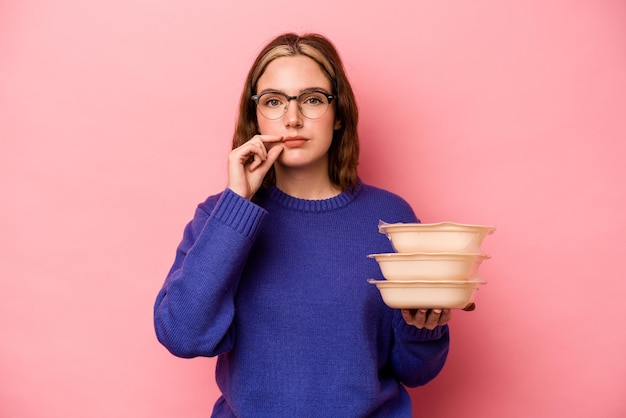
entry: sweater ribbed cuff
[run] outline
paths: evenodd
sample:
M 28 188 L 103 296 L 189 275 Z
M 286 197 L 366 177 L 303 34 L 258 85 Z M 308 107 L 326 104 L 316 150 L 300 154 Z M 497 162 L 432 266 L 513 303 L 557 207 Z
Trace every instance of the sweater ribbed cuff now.
M 420 329 L 405 322 L 399 310 L 394 314 L 394 326 L 396 333 L 406 340 L 425 341 L 431 341 L 440 339 L 444 334 L 448 332 L 448 325 L 438 326 L 431 330 L 424 328 Z
M 262 219 L 268 214 L 264 209 L 230 190 L 226 189 L 223 193 L 213 211 L 211 216 L 240 233 L 251 239 L 255 237 L 261 224 Z

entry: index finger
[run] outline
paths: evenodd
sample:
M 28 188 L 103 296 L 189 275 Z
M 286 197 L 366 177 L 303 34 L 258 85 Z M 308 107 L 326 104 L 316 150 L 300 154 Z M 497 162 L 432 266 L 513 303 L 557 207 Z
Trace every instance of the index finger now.
M 255 135 L 264 143 L 271 143 L 278 142 L 282 141 L 283 137 L 284 136 L 270 135 L 265 135 L 259 134 L 261 135 Z

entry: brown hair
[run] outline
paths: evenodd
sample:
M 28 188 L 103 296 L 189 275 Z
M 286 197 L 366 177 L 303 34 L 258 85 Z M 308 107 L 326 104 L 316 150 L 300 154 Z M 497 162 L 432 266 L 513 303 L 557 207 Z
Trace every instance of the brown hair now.
M 329 152 L 329 177 L 332 183 L 342 190 L 352 189 L 356 186 L 358 179 L 357 169 L 359 153 L 359 144 L 357 128 L 358 120 L 358 111 L 355 98 L 338 52 L 332 43 L 324 36 L 312 33 L 300 36 L 293 33 L 285 33 L 277 37 L 266 45 L 258 55 L 247 76 L 240 101 L 239 114 L 233 138 L 233 150 L 259 133 L 255 105 L 251 98 L 256 93 L 257 83 L 269 63 L 280 57 L 303 55 L 316 61 L 328 77 L 334 90 L 332 94 L 336 95 L 336 118 L 340 123 L 340 128 L 334 132 Z M 267 173 L 262 188 L 275 184 L 275 174 L 273 168 Z

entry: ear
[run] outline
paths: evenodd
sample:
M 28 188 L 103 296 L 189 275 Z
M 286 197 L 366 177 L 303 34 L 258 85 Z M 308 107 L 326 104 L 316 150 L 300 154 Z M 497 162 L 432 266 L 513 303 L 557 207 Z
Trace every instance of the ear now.
M 334 130 L 339 130 L 342 126 L 341 121 L 338 119 L 336 119 L 334 125 Z

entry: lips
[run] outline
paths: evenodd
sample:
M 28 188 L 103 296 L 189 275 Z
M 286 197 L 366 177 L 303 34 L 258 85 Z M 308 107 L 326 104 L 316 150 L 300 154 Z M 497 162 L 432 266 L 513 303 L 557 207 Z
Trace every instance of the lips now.
M 307 142 L 307 138 L 300 136 L 293 136 L 289 137 L 285 137 L 282 142 L 284 143 L 285 147 L 297 147 L 302 145 Z

